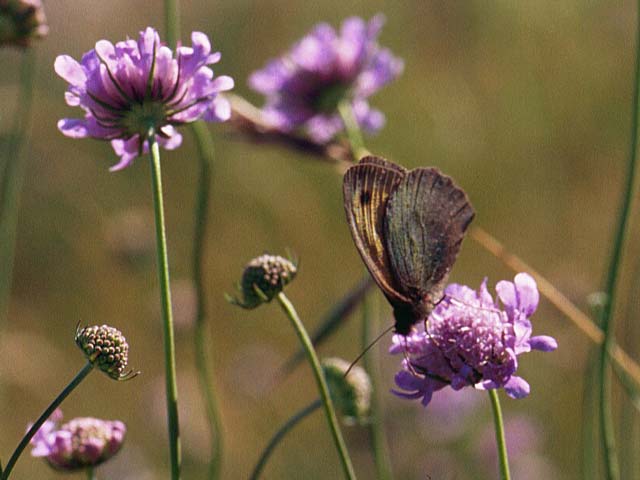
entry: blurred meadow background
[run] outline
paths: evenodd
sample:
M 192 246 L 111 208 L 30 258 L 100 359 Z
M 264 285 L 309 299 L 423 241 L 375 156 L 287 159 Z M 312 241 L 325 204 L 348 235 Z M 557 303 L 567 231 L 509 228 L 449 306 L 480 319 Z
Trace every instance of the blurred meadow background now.
M 635 2 L 538 1 L 534 2 L 478 1 L 219 1 L 182 1 L 182 40 L 195 30 L 206 32 L 223 59 L 213 70 L 236 79 L 236 92 L 260 107 L 263 100 L 246 86 L 247 77 L 323 20 L 337 26 L 348 15 L 388 17 L 379 42 L 406 61 L 403 75 L 370 100 L 387 115 L 387 125 L 378 136 L 366 138 L 368 150 L 408 167 L 436 165 L 466 190 L 477 212 L 475 223 L 493 234 L 587 312 L 587 296 L 602 288 L 623 182 L 629 142 L 635 30 Z M 117 159 L 107 142 L 66 139 L 56 128 L 57 119 L 79 115 L 64 103 L 65 82 L 52 71 L 55 56 L 65 53 L 78 58 L 101 38 L 116 42 L 153 25 L 164 33 L 161 1 L 61 2 L 45 2 L 50 34 L 36 44 L 37 75 L 18 225 L 13 287 L 7 318 L 0 327 L 0 452 L 5 462 L 26 428 L 84 363 L 73 339 L 76 324 L 110 324 L 122 330 L 131 345 L 130 365 L 143 373 L 131 382 L 115 383 L 94 374 L 62 405 L 66 417 L 89 416 L 124 420 L 128 426 L 128 439 L 121 453 L 99 470 L 104 478 L 146 480 L 168 477 L 163 362 L 149 163 L 145 156 L 123 172 L 107 172 Z M 223 478 L 246 478 L 267 440 L 288 417 L 318 396 L 306 363 L 285 379 L 276 380 L 276 372 L 299 346 L 287 320 L 275 304 L 247 312 L 225 303 L 223 292 L 231 292 L 247 261 L 265 251 L 283 254 L 288 246 L 301 260 L 298 276 L 287 292 L 310 331 L 317 327 L 323 314 L 363 276 L 363 266 L 351 239 L 343 211 L 341 172 L 331 163 L 281 146 L 250 144 L 224 124 L 209 124 L 216 149 L 206 261 L 212 364 L 224 425 L 226 452 Z M 555 353 L 522 356 L 518 373 L 531 383 L 531 395 L 524 400 L 503 399 L 514 479 L 579 479 L 583 455 L 598 458 L 599 452 L 582 452 L 583 417 L 596 414 L 585 403 L 585 373 L 593 343 L 544 299 L 533 319 L 534 333 L 556 336 L 560 347 Z M 389 394 L 401 358 L 386 355 L 390 334 L 374 347 L 380 354 L 380 394 L 396 479 L 496 479 L 490 406 L 485 393 L 469 391 L 432 403 L 427 409 Z M 185 479 L 204 479 L 208 437 L 193 361 L 194 291 L 189 279 L 198 152 L 187 128 L 183 147 L 162 157 L 177 340 L 177 357 Z M 264 478 L 340 479 L 340 466 L 321 412 L 317 412 L 289 435 L 268 464 Z M 640 222 L 632 221 L 615 321 L 620 344 L 637 359 L 639 350 Z M 500 279 L 513 279 L 513 272 L 467 237 L 450 280 L 477 287 L 486 275 L 491 289 Z M 20 52 L 12 48 L 0 50 L 0 135 L 7 136 L 17 104 Z M 638 473 L 630 449 L 639 444 L 638 416 L 616 383 L 614 393 L 615 417 L 625 423 L 618 435 L 626 479 Z M 357 312 L 320 350 L 320 355 L 352 359 L 361 351 L 360 320 Z M 366 429 L 343 428 L 360 479 L 372 478 L 374 470 Z M 14 473 L 15 479 L 60 479 L 43 461 L 23 456 Z M 382 299 L 384 327 L 392 322 L 390 310 Z

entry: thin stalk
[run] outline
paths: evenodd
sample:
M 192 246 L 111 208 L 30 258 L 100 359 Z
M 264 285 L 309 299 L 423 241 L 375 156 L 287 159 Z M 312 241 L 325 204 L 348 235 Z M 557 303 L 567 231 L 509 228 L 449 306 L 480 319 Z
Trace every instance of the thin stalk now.
M 18 99 L 17 104 L 18 110 L 14 116 L 12 128 L 4 150 L 4 164 L 0 166 L 2 170 L 0 184 L 0 264 L 2 268 L 0 272 L 0 327 L 4 324 L 9 302 L 12 282 L 19 204 L 19 196 L 22 187 L 26 162 L 22 157 L 22 150 L 29 128 L 32 106 L 36 53 L 32 48 L 28 48 L 22 55 Z
M 90 467 L 87 470 L 87 480 L 97 480 L 96 468 Z
M 193 279 L 196 292 L 196 319 L 194 332 L 195 360 L 209 427 L 211 441 L 208 475 L 208 480 L 217 480 L 220 475 L 223 457 L 223 444 L 221 420 L 210 369 L 211 361 L 207 346 L 211 344 L 208 338 L 205 282 L 204 275 L 204 250 L 208 222 L 210 191 L 214 153 L 214 147 L 205 125 L 201 122 L 196 122 L 192 126 L 199 152 L 199 164 L 198 187 L 196 206 L 194 239 L 192 265 Z
M 600 323 L 604 336 L 604 340 L 600 348 L 599 365 L 600 389 L 599 388 L 600 420 L 602 432 L 602 442 L 604 450 L 606 478 L 610 480 L 618 480 L 620 476 L 615 441 L 615 433 L 612 416 L 611 393 L 611 371 L 609 367 L 609 350 L 614 344 L 614 331 L 612 317 L 613 307 L 615 303 L 619 269 L 621 262 L 633 196 L 638 145 L 638 135 L 640 100 L 640 0 L 636 8 L 637 17 L 636 22 L 635 69 L 633 90 L 630 146 L 625 187 L 622 200 L 606 283 L 606 301 L 603 307 Z
M 339 112 L 344 124 L 355 162 L 356 161 L 369 154 L 368 150 L 365 147 L 364 140 L 350 101 L 344 100 L 339 103 L 338 108 Z
M 356 478 L 352 463 L 343 438 L 340 429 L 332 400 L 330 396 L 328 387 L 319 361 L 310 339 L 293 305 L 282 291 L 276 296 L 282 308 L 289 319 L 301 343 L 306 351 L 308 360 L 312 369 L 315 378 L 327 419 L 332 437 L 340 458 L 346 479 L 352 480 Z
M 179 0 L 164 0 L 164 14 L 166 34 L 165 35 L 166 41 L 170 48 L 175 48 L 180 37 L 180 15 Z
M 381 415 L 380 400 L 378 394 L 378 350 L 372 349 L 363 358 L 364 367 L 369 375 L 372 389 L 372 393 L 370 401 L 370 421 L 368 425 L 370 436 L 371 446 L 377 473 L 377 480 L 389 480 L 393 477 L 388 444 Z M 362 348 L 366 349 L 372 340 L 372 331 L 378 330 L 377 299 L 373 294 L 365 295 L 362 305 Z
M 18 459 L 33 437 L 44 423 L 56 409 L 68 396 L 84 379 L 93 369 L 93 364 L 88 362 L 75 376 L 71 381 L 44 411 L 24 436 L 10 458 L 0 478 L 0 480 L 7 480 Z
M 152 176 L 154 206 L 159 280 L 162 311 L 164 342 L 166 396 L 171 472 L 172 480 L 180 479 L 181 461 L 181 451 L 179 430 L 178 401 L 176 374 L 175 346 L 168 259 L 166 240 L 166 231 L 164 213 L 160 158 L 159 149 L 155 136 L 155 132 L 151 129 L 148 135 Z
M 494 420 L 494 427 L 495 429 L 497 446 L 501 480 L 510 480 L 510 474 L 507 449 L 504 430 L 504 425 L 499 398 L 496 389 L 489 389 L 488 391 L 491 402 Z
M 595 453 L 599 447 L 599 441 L 596 437 L 599 423 L 597 416 L 591 414 L 598 409 L 596 387 L 598 383 L 597 381 L 598 367 L 598 352 L 594 349 L 589 352 L 587 360 L 587 365 L 584 378 L 582 410 L 583 410 L 582 432 L 582 436 L 581 440 L 582 444 L 582 473 L 581 477 L 585 480 L 595 480 L 598 475 L 598 455 Z
M 292 429 L 300 422 L 322 406 L 322 403 L 320 399 L 316 400 L 299 411 L 287 420 L 273 436 L 263 451 L 250 477 L 250 480 L 256 480 L 259 478 L 271 455 L 277 446 Z

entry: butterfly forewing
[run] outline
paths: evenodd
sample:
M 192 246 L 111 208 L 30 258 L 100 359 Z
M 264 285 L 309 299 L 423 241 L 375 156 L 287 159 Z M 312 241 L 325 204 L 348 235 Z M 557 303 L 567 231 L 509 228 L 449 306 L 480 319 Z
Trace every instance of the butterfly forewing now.
M 457 187 L 449 177 L 442 174 L 435 168 L 419 168 L 408 173 L 398 185 L 388 200 L 385 214 L 383 236 L 392 274 L 395 278 L 394 284 L 400 285 L 400 293 L 409 298 L 418 310 L 427 315 L 439 299 L 433 296 L 440 295 L 450 269 L 455 261 L 466 229 L 474 216 L 474 212 L 464 191 Z
M 343 184 L 344 202 L 348 223 L 357 248 L 371 275 L 390 301 L 394 303 L 409 302 L 400 292 L 390 269 L 390 262 L 383 239 L 384 217 L 389 197 L 407 173 L 403 168 L 377 157 L 365 157 L 356 165 L 348 169 L 345 175 Z

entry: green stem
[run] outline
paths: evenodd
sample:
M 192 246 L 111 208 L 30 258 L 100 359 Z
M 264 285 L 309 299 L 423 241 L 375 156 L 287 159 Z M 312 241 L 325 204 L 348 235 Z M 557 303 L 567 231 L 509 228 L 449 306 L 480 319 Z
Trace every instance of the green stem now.
M 222 426 L 214 389 L 210 367 L 211 361 L 207 348 L 209 344 L 207 326 L 205 281 L 203 272 L 204 266 L 204 251 L 208 220 L 211 179 L 214 156 L 214 146 L 206 127 L 202 122 L 196 122 L 192 126 L 199 152 L 199 181 L 196 208 L 192 267 L 196 296 L 197 307 L 194 334 L 195 351 L 196 355 L 195 359 L 204 403 L 209 426 L 211 442 L 208 470 L 208 480 L 215 480 L 219 478 L 222 466 L 223 452 Z
M 250 477 L 250 480 L 257 480 L 274 450 L 281 440 L 301 421 L 322 406 L 322 402 L 318 399 L 313 402 L 299 411 L 287 420 L 283 426 L 275 433 L 263 451 Z
M 155 132 L 151 129 L 148 135 L 152 175 L 158 266 L 162 311 L 164 342 L 166 397 L 171 468 L 171 476 L 172 480 L 180 479 L 181 461 L 181 451 L 179 429 L 178 406 L 174 330 L 171 299 L 168 258 L 166 240 L 166 231 L 164 213 L 160 158 L 159 149 L 155 136 Z
M 93 467 L 89 467 L 87 470 L 87 480 L 97 480 L 96 469 Z
M 356 161 L 365 156 L 369 155 L 369 151 L 366 149 L 361 131 L 356 118 L 350 101 L 344 100 L 339 103 L 338 108 L 339 112 L 344 123 L 354 159 Z
M 323 405 L 333 440 L 341 460 L 346 479 L 352 480 L 356 478 L 350 458 L 344 440 L 342 436 L 333 404 L 325 378 L 319 361 L 310 339 L 294 307 L 282 291 L 277 297 L 280 304 L 285 313 L 290 320 L 299 339 L 306 351 L 308 360 L 312 369 L 317 385 Z
M 510 475 L 508 458 L 503 419 L 498 394 L 496 389 L 490 389 L 488 391 L 491 402 L 494 420 L 494 425 L 495 429 L 501 480 L 510 480 Z
M 172 48 L 176 47 L 177 43 L 180 38 L 180 15 L 179 0 L 164 0 L 164 12 L 166 33 L 165 40 L 167 44 Z
M 72 380 L 45 410 L 24 436 L 7 463 L 6 467 L 3 472 L 0 480 L 7 480 L 12 470 L 20 456 L 38 430 L 57 408 L 67 397 L 84 379 L 93 369 L 93 364 L 87 362 Z
M 372 349 L 363 358 L 364 367 L 369 375 L 372 389 L 370 409 L 370 422 L 368 426 L 370 432 L 371 446 L 373 453 L 377 474 L 377 480 L 389 480 L 393 477 L 387 439 L 384 430 L 378 393 L 378 357 L 376 349 Z M 378 325 L 378 318 L 376 306 L 376 297 L 372 295 L 365 295 L 362 307 L 362 346 L 363 350 L 369 347 L 372 337 L 371 331 L 377 329 Z
M 617 480 L 620 476 L 615 441 L 615 433 L 612 416 L 611 395 L 611 372 L 608 366 L 609 359 L 608 352 L 614 343 L 614 331 L 612 317 L 613 307 L 615 303 L 617 284 L 619 276 L 618 272 L 621 261 L 633 196 L 638 145 L 638 135 L 640 100 L 640 0 L 637 6 L 636 42 L 635 49 L 636 54 L 632 106 L 632 111 L 629 158 L 628 162 L 625 188 L 619 214 L 617 229 L 614 239 L 605 292 L 606 296 L 606 301 L 603 307 L 600 325 L 604 335 L 604 340 L 600 348 L 599 365 L 600 391 L 599 389 L 600 420 L 605 461 L 606 478 L 610 480 Z
M 8 307 L 12 282 L 19 203 L 19 196 L 23 182 L 26 161 L 21 156 L 21 148 L 28 133 L 31 116 L 36 55 L 34 49 L 30 48 L 24 52 L 21 60 L 20 81 L 17 105 L 18 110 L 14 116 L 12 128 L 4 150 L 4 164 L 0 165 L 2 177 L 0 182 L 0 264 L 2 268 L 0 274 L 0 327 L 4 322 Z

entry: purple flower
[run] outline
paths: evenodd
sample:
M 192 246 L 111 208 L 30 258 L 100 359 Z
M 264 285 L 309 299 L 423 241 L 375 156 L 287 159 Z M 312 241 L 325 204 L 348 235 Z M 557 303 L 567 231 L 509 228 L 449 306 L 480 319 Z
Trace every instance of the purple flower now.
M 466 286 L 451 284 L 445 289 L 445 297 L 432 312 L 427 323 L 427 330 L 416 328 L 406 337 L 395 334 L 390 352 L 396 354 L 404 352 L 405 356 L 401 370 L 395 376 L 396 385 L 403 391 L 393 391 L 399 396 L 412 399 L 421 398 L 425 407 L 430 401 L 434 392 L 451 385 L 455 391 L 469 385 L 479 389 L 504 388 L 507 394 L 513 398 L 522 398 L 528 395 L 530 388 L 527 382 L 514 374 L 518 366 L 517 355 L 533 350 L 551 351 L 557 348 L 556 340 L 547 336 L 531 336 L 532 328 L 529 318 L 536 310 L 539 299 L 539 293 L 534 279 L 525 272 L 515 276 L 514 282 L 502 281 L 496 285 L 496 290 L 503 307 L 493 299 L 487 288 L 485 279 L 477 292 Z
M 258 92 L 266 95 L 266 104 L 263 111 L 267 121 L 286 133 L 302 127 L 315 142 L 326 143 L 345 127 L 336 108 L 343 99 L 350 101 L 356 118 L 361 128 L 373 134 L 384 125 L 385 117 L 380 111 L 370 108 L 365 99 L 402 73 L 404 62 L 392 55 L 390 51 L 379 46 L 376 42 L 385 18 L 378 14 L 368 23 L 357 17 L 348 18 L 343 22 L 339 35 L 329 24 L 320 23 L 306 36 L 292 47 L 290 51 L 279 58 L 271 60 L 263 69 L 255 72 L 249 77 L 249 85 Z
M 212 69 L 207 66 L 218 62 L 221 56 L 218 52 L 212 53 L 208 36 L 199 32 L 191 33 L 192 47 L 178 46 L 175 59 L 171 49 L 161 43 L 158 33 L 149 26 L 144 32 L 140 32 L 138 41 L 130 39 L 113 44 L 105 40 L 98 41 L 93 49 L 83 55 L 80 63 L 67 55 L 58 56 L 55 62 L 55 72 L 70 84 L 65 96 L 68 105 L 81 107 L 86 112 L 83 119 L 61 119 L 57 126 L 64 135 L 74 138 L 90 137 L 110 141 L 114 150 L 120 157 L 120 162 L 110 170 L 119 170 L 131 164 L 134 158 L 148 150 L 146 139 L 150 130 L 157 134 L 158 144 L 171 151 L 181 145 L 182 137 L 174 127 L 201 119 L 208 121 L 226 121 L 230 116 L 230 104 L 217 93 L 233 88 L 234 81 L 228 76 L 215 77 Z
M 58 427 L 58 423 L 62 420 L 62 413 L 58 408 L 38 431 L 31 441 L 33 448 L 31 454 L 35 457 L 44 457 L 53 468 L 66 471 L 71 471 L 84 469 L 98 465 L 115 455 L 120 449 L 124 441 L 126 430 L 125 424 L 118 420 L 110 421 L 87 417 L 76 418 Z

